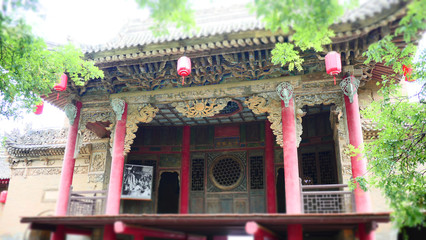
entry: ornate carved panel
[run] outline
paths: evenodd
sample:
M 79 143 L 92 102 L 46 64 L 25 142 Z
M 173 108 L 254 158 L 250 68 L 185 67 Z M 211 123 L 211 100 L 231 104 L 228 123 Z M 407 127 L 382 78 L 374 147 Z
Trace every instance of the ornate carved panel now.
M 228 98 L 219 99 L 213 98 L 211 99 L 201 99 L 183 102 L 176 102 L 172 104 L 180 113 L 186 117 L 191 118 L 196 118 L 209 117 L 213 116 L 218 113 L 227 106 L 227 103 L 232 99 Z

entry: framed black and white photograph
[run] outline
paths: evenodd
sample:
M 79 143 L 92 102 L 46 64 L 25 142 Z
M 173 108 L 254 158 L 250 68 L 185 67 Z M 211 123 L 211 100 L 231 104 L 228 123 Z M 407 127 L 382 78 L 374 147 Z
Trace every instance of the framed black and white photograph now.
M 153 173 L 153 166 L 134 165 L 130 164 L 125 164 L 124 171 L 122 188 L 121 199 L 147 200 L 151 200 L 152 189 Z

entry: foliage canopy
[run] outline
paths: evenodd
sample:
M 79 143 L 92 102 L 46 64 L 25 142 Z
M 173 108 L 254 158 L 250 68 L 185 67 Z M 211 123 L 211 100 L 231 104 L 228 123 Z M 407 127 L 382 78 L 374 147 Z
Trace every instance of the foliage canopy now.
M 81 85 L 90 78 L 94 78 L 103 77 L 103 72 L 94 66 L 94 62 L 83 60 L 83 54 L 81 50 L 70 44 L 64 46 L 52 47 L 47 46 L 44 40 L 38 37 L 33 34 L 30 27 L 21 19 L 14 19 L 13 17 L 17 11 L 24 9 L 32 9 L 36 8 L 36 1 L 3 1 L 2 11 L 0 13 L 0 117 L 13 118 L 17 117 L 22 109 L 29 111 L 33 110 L 36 104 L 41 102 L 40 96 L 49 94 L 55 83 L 59 81 L 60 76 L 65 72 L 76 85 Z

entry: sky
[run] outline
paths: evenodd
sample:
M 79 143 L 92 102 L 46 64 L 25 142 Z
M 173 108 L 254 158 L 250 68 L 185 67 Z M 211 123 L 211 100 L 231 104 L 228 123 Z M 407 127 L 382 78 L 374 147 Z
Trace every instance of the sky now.
M 141 10 L 137 5 L 135 0 L 39 0 L 40 6 L 36 12 L 25 12 L 23 15 L 26 19 L 28 23 L 32 25 L 34 33 L 44 38 L 47 42 L 63 44 L 68 41 L 72 41 L 76 45 L 82 44 L 87 45 L 92 45 L 105 43 L 116 36 L 124 25 L 131 19 L 146 19 L 148 12 L 145 10 Z M 37 115 L 31 113 L 23 115 L 23 119 L 16 121 L 0 121 L 0 136 L 5 131 L 9 132 L 14 128 L 18 128 L 22 132 L 26 125 L 36 129 L 51 128 L 59 128 L 63 127 L 65 119 L 63 112 L 47 103 L 45 103 L 43 114 Z M 214 4 L 215 6 L 230 4 L 230 0 L 193 0 L 192 3 L 195 9 L 205 8 Z M 249 0 L 233 0 L 232 4 L 246 2 Z M 426 39 L 424 36 L 423 41 L 423 45 L 425 45 Z

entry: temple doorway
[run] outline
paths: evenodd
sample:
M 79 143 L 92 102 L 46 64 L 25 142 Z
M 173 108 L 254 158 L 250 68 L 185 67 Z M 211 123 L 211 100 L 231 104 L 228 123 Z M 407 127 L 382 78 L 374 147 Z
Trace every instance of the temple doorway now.
M 335 143 L 333 137 L 333 132 L 330 120 L 330 105 L 316 105 L 314 106 L 306 106 L 302 109 L 306 114 L 302 119 L 303 130 L 302 139 L 298 150 L 299 154 L 299 170 L 303 185 L 313 185 L 338 184 L 337 166 L 335 152 Z
M 158 200 L 157 213 L 179 213 L 179 194 L 180 196 L 179 178 L 178 173 L 174 172 L 163 172 L 160 177 L 160 181 L 158 189 Z

